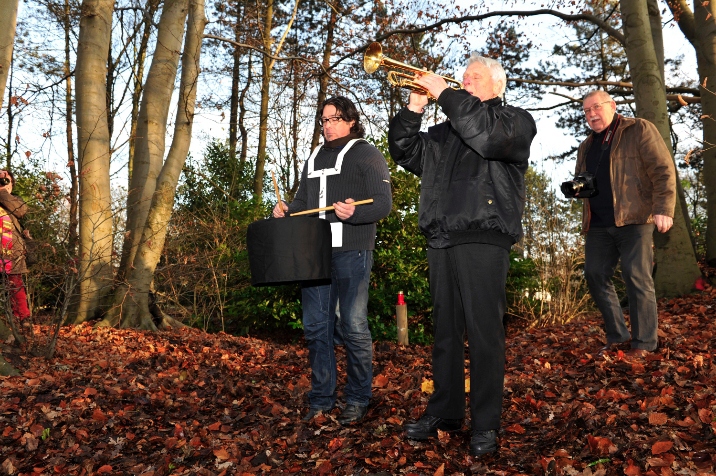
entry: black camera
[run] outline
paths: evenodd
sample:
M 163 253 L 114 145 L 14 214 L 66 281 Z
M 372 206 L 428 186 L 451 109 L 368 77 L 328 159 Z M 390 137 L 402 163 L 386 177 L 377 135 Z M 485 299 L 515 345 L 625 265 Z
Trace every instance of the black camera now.
M 5 186 L 11 183 L 11 179 L 8 177 L 0 177 L 0 186 Z
M 560 189 L 567 198 L 590 198 L 596 196 L 598 193 L 596 178 L 594 174 L 585 171 L 575 176 L 573 180 L 562 182 Z

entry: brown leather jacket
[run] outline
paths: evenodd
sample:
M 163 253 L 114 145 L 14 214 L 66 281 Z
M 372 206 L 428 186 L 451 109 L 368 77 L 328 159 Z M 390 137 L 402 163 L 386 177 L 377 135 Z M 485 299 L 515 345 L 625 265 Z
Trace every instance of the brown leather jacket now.
M 655 125 L 645 119 L 621 117 L 612 142 L 610 157 L 610 174 L 614 202 L 615 222 L 617 227 L 628 225 L 653 223 L 653 215 L 664 215 L 673 217 L 676 200 L 676 173 L 673 159 Z M 576 174 L 586 170 L 586 154 L 592 142 L 592 134 L 579 145 Z M 583 199 L 583 210 L 582 233 L 586 233 L 589 227 L 590 218 L 589 199 Z
M 27 212 L 27 204 L 19 197 L 11 194 L 4 190 L 0 190 L 0 215 L 9 215 L 13 224 L 12 235 L 13 248 L 9 252 L 13 262 L 12 271 L 8 274 L 20 274 L 27 273 L 27 267 L 25 259 L 26 253 L 25 239 L 22 233 L 22 228 L 18 220 L 24 216 Z M 5 252 L 1 249 L 0 252 Z

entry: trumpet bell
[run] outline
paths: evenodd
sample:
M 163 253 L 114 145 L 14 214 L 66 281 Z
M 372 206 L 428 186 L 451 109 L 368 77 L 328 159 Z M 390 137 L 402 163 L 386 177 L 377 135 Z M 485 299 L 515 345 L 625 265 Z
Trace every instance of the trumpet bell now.
M 364 70 L 369 74 L 371 74 L 378 70 L 378 69 L 382 64 L 383 57 L 382 52 L 382 48 L 380 44 L 375 42 L 369 46 L 364 55 Z

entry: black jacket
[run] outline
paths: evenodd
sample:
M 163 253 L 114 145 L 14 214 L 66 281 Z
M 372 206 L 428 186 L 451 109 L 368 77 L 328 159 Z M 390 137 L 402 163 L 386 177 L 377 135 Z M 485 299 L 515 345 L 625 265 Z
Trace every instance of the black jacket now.
M 446 248 L 465 243 L 490 243 L 509 249 L 522 235 L 521 221 L 525 199 L 524 175 L 527 169 L 531 143 L 536 133 L 536 125 L 531 115 L 525 110 L 503 104 L 499 97 L 484 102 L 463 90 L 446 89 L 438 99 L 438 103 L 449 120 L 430 128 L 427 133 L 420 132 L 422 116 L 405 108 L 391 121 L 388 138 L 391 156 L 397 164 L 421 177 L 421 191 L 419 217 L 419 226 L 432 248 Z

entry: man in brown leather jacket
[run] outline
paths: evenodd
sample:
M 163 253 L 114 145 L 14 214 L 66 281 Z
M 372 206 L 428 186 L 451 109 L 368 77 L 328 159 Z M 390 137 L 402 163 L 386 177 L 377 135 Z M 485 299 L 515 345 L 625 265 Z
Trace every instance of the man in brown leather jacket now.
M 0 246 L 0 285 L 7 288 L 13 314 L 16 319 L 22 322 L 31 316 L 28 306 L 26 292 L 22 277 L 27 271 L 25 256 L 25 244 L 21 226 L 18 220 L 26 214 L 27 206 L 21 198 L 12 194 L 14 183 L 14 178 L 10 172 L 0 169 L 0 226 L 2 242 Z
M 664 234 L 672 227 L 676 195 L 676 174 L 673 160 L 658 130 L 651 122 L 638 118 L 627 118 L 616 113 L 616 103 L 606 91 L 596 90 L 587 94 L 583 101 L 583 108 L 588 125 L 594 131 L 580 144 L 576 168 L 577 174 L 587 171 L 595 176 L 598 194 L 584 200 L 582 233 L 586 233 L 585 262 L 585 274 L 590 292 L 604 318 L 607 343 L 599 351 L 600 355 L 621 343 L 629 342 L 631 356 L 642 356 L 658 347 L 658 317 L 652 272 L 653 262 L 652 237 L 654 228 Z M 629 303 L 630 333 L 611 279 L 620 258 Z

